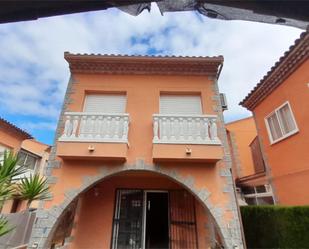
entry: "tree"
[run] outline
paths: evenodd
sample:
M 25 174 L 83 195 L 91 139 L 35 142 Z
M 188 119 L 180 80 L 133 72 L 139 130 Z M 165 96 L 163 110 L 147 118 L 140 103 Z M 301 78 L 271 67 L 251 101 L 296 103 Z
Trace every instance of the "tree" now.
M 42 178 L 38 174 L 32 175 L 28 178 L 24 175 L 28 169 L 24 166 L 18 165 L 18 156 L 11 151 L 5 151 L 3 159 L 0 163 L 0 211 L 6 201 L 16 197 L 27 201 L 27 209 L 29 210 L 31 204 L 33 200 L 46 200 L 49 196 L 49 188 L 47 185 L 46 179 Z M 0 236 L 2 236 L 13 230 L 15 228 L 9 226 L 8 221 L 3 215 L 0 215 Z
M 33 175 L 29 175 L 31 176 L 28 178 L 24 178 L 22 179 L 20 184 L 18 184 L 18 195 L 21 199 L 26 200 L 27 200 L 27 208 L 29 209 L 32 202 L 32 201 L 37 200 L 44 200 L 48 199 L 50 195 L 49 191 L 49 187 L 47 185 L 46 179 L 44 179 L 37 174 Z

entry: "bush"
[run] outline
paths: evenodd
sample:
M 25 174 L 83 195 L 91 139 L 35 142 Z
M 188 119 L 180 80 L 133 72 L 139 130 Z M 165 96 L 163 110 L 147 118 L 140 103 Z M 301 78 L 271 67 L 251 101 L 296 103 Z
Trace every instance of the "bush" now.
M 241 208 L 241 212 L 246 242 L 248 248 L 309 248 L 309 206 L 297 206 L 293 207 L 273 206 L 245 206 Z

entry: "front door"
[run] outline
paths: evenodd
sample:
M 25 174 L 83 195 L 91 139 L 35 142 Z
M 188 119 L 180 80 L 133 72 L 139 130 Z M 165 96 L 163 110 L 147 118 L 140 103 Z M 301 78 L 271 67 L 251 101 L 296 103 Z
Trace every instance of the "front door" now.
M 145 241 L 145 249 L 169 249 L 169 230 L 168 207 L 168 192 L 146 192 L 146 218 Z
M 157 191 L 127 190 L 117 190 L 114 219 L 112 242 L 112 249 L 198 249 L 195 214 L 194 197 L 185 190 Z

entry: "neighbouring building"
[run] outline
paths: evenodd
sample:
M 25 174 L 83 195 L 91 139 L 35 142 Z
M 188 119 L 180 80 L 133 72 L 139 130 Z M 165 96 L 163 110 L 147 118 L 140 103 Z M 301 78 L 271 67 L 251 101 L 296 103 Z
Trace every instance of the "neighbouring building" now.
M 18 155 L 19 161 L 19 165 L 23 165 L 28 169 L 22 177 L 28 177 L 32 174 L 38 173 L 42 175 L 46 163 L 49 157 L 50 146 L 37 141 L 28 133 L 0 117 L 0 161 L 2 161 L 4 156 L 5 151 L 12 151 Z M 16 246 L 24 245 L 28 243 L 33 223 L 35 219 L 35 212 L 27 212 L 26 202 L 16 198 L 11 200 L 6 200 L 1 208 L 0 213 L 8 219 L 8 225 L 15 228 L 9 233 L 0 237 L 0 248 L 16 248 Z M 30 207 L 32 210 L 38 208 L 38 201 L 33 201 Z
M 254 119 L 251 117 L 238 120 L 226 124 L 227 135 L 232 157 L 232 170 L 237 192 L 239 205 L 261 205 L 274 204 L 273 192 L 266 176 L 265 165 L 261 150 Z
M 3 160 L 3 156 L 5 151 L 12 151 L 18 154 L 19 164 L 24 166 L 28 169 L 24 176 L 27 177 L 31 174 L 37 173 L 43 175 L 43 170 L 46 163 L 49 157 L 50 146 L 42 143 L 36 140 L 28 133 L 2 118 L 0 118 L 0 160 Z M 26 209 L 26 203 L 18 199 L 6 201 L 1 211 L 2 214 L 13 213 Z M 34 201 L 31 206 L 31 208 L 37 208 L 38 202 Z
M 22 143 L 25 139 L 32 139 L 33 137 L 28 133 L 21 129 L 4 119 L 0 117 L 0 160 L 4 159 L 3 158 L 3 155 L 6 150 L 11 150 L 15 152 L 16 153 L 20 150 Z
M 274 195 L 276 204 L 287 205 L 309 205 L 309 190 L 308 186 L 309 178 L 309 131 L 308 127 L 309 121 L 309 33 L 308 31 L 301 34 L 301 36 L 279 60 L 240 104 L 244 107 L 253 112 L 255 123 L 257 127 L 258 138 L 262 151 L 265 168 L 266 176 L 261 175 L 262 178 L 256 178 L 255 180 L 267 181 Z
M 55 141 L 45 173 L 51 188 L 52 198 L 41 203 L 36 222 L 32 232 L 29 248 L 57 248 L 62 247 L 74 249 L 97 248 L 133 248 L 139 249 L 164 248 L 179 249 L 183 248 L 200 249 L 222 246 L 226 248 L 243 248 L 240 220 L 231 171 L 231 158 L 223 118 L 217 82 L 223 63 L 223 57 L 168 57 L 71 54 L 66 52 L 65 57 L 69 64 L 71 75 L 56 133 Z

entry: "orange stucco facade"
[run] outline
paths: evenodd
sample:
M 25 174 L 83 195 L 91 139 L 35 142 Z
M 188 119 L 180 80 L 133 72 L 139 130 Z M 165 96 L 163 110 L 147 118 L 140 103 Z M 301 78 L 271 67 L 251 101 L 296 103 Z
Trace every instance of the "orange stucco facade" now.
M 273 187 L 279 204 L 294 205 L 309 205 L 309 191 L 307 187 L 309 167 L 309 132 L 307 128 L 309 121 L 309 89 L 308 85 L 309 79 L 309 59 L 301 65 L 273 92 L 253 110 L 258 129 L 259 135 L 262 139 L 265 154 L 267 155 L 267 164 L 269 168 Z M 299 131 L 295 134 L 285 139 L 271 145 L 264 118 L 276 108 L 287 101 L 289 102 Z
M 111 237 L 106 235 L 112 235 L 112 228 L 115 198 L 115 192 L 117 188 L 140 189 L 172 190 L 177 189 L 183 189 L 178 184 L 160 176 L 147 173 L 147 174 L 132 173 L 113 177 L 97 185 L 96 190 L 92 189 L 85 193 L 81 200 L 79 208 L 78 221 L 79 225 L 72 232 L 76 238 L 73 242 L 71 248 L 78 249 L 89 248 L 89 241 L 91 241 L 92 248 L 111 248 Z M 209 248 L 211 245 L 210 233 L 213 231 L 204 225 L 207 224 L 209 217 L 200 203 L 196 201 L 195 206 L 198 234 L 198 243 L 200 248 Z M 96 203 L 96 205 L 89 205 L 89 203 Z M 107 188 L 111 191 L 106 192 Z M 104 226 L 102 226 L 102 222 L 104 222 Z M 92 229 L 89 229 L 90 225 Z
M 159 58 L 71 55 L 65 54 L 70 65 L 71 77 L 65 99 L 63 112 L 60 118 L 57 134 L 58 139 L 52 150 L 50 163 L 45 172 L 51 184 L 52 199 L 44 202 L 42 212 L 42 220 L 47 219 L 52 224 L 39 235 L 34 231 L 41 231 L 40 223 L 34 228 L 30 244 L 38 244 L 39 248 L 45 248 L 53 242 L 53 234 L 68 206 L 74 201 L 78 201 L 71 238 L 68 243 L 68 248 L 110 248 L 113 231 L 113 217 L 115 210 L 116 189 L 123 188 L 128 189 L 159 190 L 180 189 L 187 190 L 195 199 L 195 205 L 198 248 L 207 248 L 214 245 L 215 241 L 219 241 L 228 248 L 235 246 L 243 247 L 238 213 L 233 186 L 229 170 L 230 160 L 227 154 L 226 139 L 221 107 L 219 103 L 216 77 L 204 71 L 210 65 L 206 65 L 196 74 L 196 68 L 210 59 L 192 58 Z M 220 143 L 205 144 L 199 143 L 166 144 L 154 143 L 154 127 L 153 114 L 159 114 L 160 94 L 200 96 L 203 116 L 218 117 L 216 124 Z M 126 96 L 125 112 L 129 115 L 128 137 L 126 143 L 88 141 L 70 141 L 70 136 L 60 140 L 68 130 L 69 121 L 65 119 L 66 112 L 73 113 L 83 112 L 86 94 L 121 94 Z M 232 235 L 226 231 L 228 227 L 236 232 Z M 153 63 L 153 69 L 146 69 L 148 63 Z M 133 64 L 138 64 L 134 72 L 130 69 Z M 117 70 L 110 69 L 117 63 Z M 207 227 L 214 227 L 212 234 Z M 89 67 L 80 69 L 88 63 Z M 101 63 L 95 67 L 91 67 L 96 63 Z M 177 71 L 180 64 L 181 70 Z M 157 68 L 163 71 L 158 72 Z
M 257 131 L 253 117 L 247 118 L 228 123 L 226 125 L 228 136 L 229 142 L 230 140 L 231 149 L 233 156 L 233 176 L 236 178 L 240 178 L 251 175 L 255 174 L 254 166 L 253 161 L 250 145 L 257 135 Z
M 14 129 L 10 128 L 6 125 L 1 125 L 0 123 L 0 145 L 1 145 L 14 151 L 14 152 L 18 152 L 24 139 L 25 139 L 25 136 L 20 134 Z
M 307 31 L 302 33 L 300 38 L 296 40 L 294 45 L 285 53 L 268 73 L 240 104 L 253 112 L 261 145 L 266 168 L 266 178 L 271 184 L 274 194 L 277 203 L 283 205 L 309 205 L 309 192 L 307 183 L 309 179 L 309 133 L 308 129 L 309 117 L 309 55 L 308 51 L 309 47 L 309 33 Z M 282 129 L 282 124 L 284 120 L 293 125 L 290 133 L 274 140 L 270 129 L 267 125 L 269 115 L 279 110 L 283 106 L 289 107 L 289 117 L 281 118 L 280 124 Z M 278 124 L 276 130 L 279 130 Z

